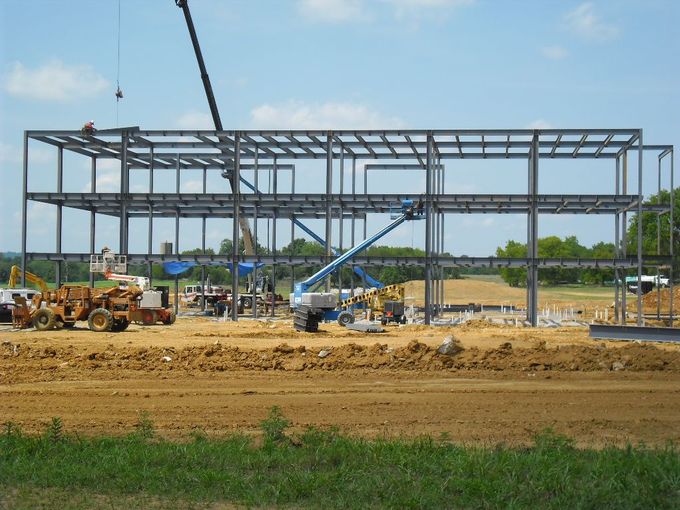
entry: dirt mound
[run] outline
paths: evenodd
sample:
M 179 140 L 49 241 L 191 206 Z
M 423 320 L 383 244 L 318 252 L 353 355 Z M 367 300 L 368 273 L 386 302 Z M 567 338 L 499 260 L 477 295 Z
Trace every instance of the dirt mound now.
M 511 342 L 506 342 L 495 348 L 483 349 L 475 347 L 464 349 L 453 356 L 442 355 L 433 347 L 414 339 L 404 346 L 393 348 L 385 344 L 361 345 L 354 343 L 317 348 L 293 347 L 285 343 L 267 349 L 246 349 L 218 343 L 177 349 L 172 347 L 127 348 L 110 345 L 101 350 L 77 350 L 72 347 L 53 347 L 15 346 L 6 341 L 0 349 L 0 382 L 11 383 L 32 380 L 70 379 L 83 376 L 97 378 L 100 374 L 115 378 L 128 377 L 130 372 L 157 373 L 196 373 L 244 370 L 267 371 L 350 370 L 354 369 L 438 371 L 444 370 L 539 371 L 607 371 L 611 370 L 680 372 L 680 352 L 659 349 L 654 346 L 633 344 L 622 347 L 607 348 L 602 344 L 594 346 L 569 345 L 549 348 L 543 343 L 531 348 L 514 348 Z
M 660 303 L 661 313 L 668 313 L 670 306 L 670 301 L 671 293 L 669 288 L 665 288 L 658 291 L 654 290 L 642 296 L 642 302 L 644 311 L 654 313 L 657 309 L 657 304 Z M 680 313 L 680 285 L 673 288 L 673 309 L 674 313 Z

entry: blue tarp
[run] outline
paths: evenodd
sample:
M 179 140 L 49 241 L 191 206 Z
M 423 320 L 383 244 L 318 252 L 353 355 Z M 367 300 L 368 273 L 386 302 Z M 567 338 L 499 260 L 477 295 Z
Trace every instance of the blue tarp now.
M 175 261 L 171 262 L 164 262 L 163 266 L 165 273 L 174 275 L 182 273 L 193 267 L 194 267 L 200 264 L 188 261 Z M 242 276 L 249 274 L 253 271 L 255 267 L 259 269 L 264 266 L 264 263 L 239 263 L 238 266 L 239 275 Z M 231 271 L 232 267 L 232 263 L 212 262 L 204 264 L 208 266 L 217 266 L 226 267 Z

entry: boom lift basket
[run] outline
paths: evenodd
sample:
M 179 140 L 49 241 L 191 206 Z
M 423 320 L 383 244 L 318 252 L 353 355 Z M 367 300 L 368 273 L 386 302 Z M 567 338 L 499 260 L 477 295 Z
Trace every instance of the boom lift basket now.
M 90 256 L 90 272 L 93 273 L 99 272 L 100 273 L 121 273 L 123 274 L 127 273 L 127 259 L 126 255 L 118 255 L 112 252 L 106 251 L 101 254 L 94 254 Z

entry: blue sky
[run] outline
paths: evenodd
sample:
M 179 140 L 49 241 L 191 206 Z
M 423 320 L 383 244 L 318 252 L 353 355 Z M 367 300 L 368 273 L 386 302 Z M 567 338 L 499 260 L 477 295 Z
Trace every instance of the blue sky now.
M 645 143 L 680 144 L 680 75 L 678 71 L 680 4 L 677 0 L 558 1 L 546 0 L 337 0 L 243 1 L 189 0 L 225 129 L 296 128 L 644 128 Z M 114 95 L 117 80 L 118 0 L 80 1 L 0 0 L 0 171 L 4 188 L 0 221 L 0 251 L 20 249 L 20 185 L 22 136 L 25 129 L 76 129 L 92 118 L 99 128 L 139 124 L 143 129 L 212 128 L 209 112 L 183 16 L 172 0 L 121 0 L 120 85 L 126 96 L 117 106 Z M 508 239 L 524 239 L 527 227 L 523 216 L 471 216 L 447 217 L 446 249 L 456 254 L 487 255 Z M 524 168 L 504 162 L 451 163 L 446 185 L 449 192 L 525 192 Z M 601 217 L 541 216 L 540 235 L 577 235 L 585 245 L 613 240 L 613 219 Z M 603 162 L 580 162 L 575 165 L 546 165 L 558 176 L 570 171 L 572 182 L 542 172 L 541 192 L 610 192 L 611 180 L 591 178 Z M 46 220 L 54 217 L 54 208 L 33 204 L 29 213 L 30 251 L 52 251 L 55 241 Z M 75 212 L 64 217 L 75 226 L 64 234 L 64 251 L 87 251 L 86 221 Z M 421 224 L 391 234 L 386 243 L 422 246 Z M 89 173 L 82 167 L 67 173 L 66 189 L 81 191 Z M 216 223 L 209 226 L 208 245 L 214 247 L 232 231 L 228 224 Z M 645 192 L 656 191 L 655 157 L 646 158 Z M 182 250 L 200 246 L 193 227 L 185 225 Z M 115 242 L 116 224 L 102 220 L 101 242 Z M 172 224 L 159 221 L 156 241 L 172 240 Z M 396 191 L 397 184 L 375 178 L 373 190 Z M 55 155 L 36 150 L 36 166 L 51 164 Z M 131 251 L 145 251 L 145 233 L 132 240 Z M 423 179 L 413 174 L 399 185 L 420 187 Z M 102 190 L 116 168 L 102 168 Z M 287 243 L 289 227 L 280 225 L 279 244 Z M 387 218 L 374 218 L 368 231 L 376 230 Z M 613 163 L 607 162 L 603 171 L 613 176 Z M 310 226 L 323 233 L 321 221 Z M 34 179 L 35 186 L 50 182 Z

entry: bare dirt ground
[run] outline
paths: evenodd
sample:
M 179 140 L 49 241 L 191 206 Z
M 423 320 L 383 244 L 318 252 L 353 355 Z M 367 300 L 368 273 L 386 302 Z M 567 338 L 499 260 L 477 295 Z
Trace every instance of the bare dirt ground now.
M 324 325 L 318 334 L 294 332 L 289 320 L 222 322 L 206 318 L 181 318 L 172 326 L 131 326 L 123 333 L 92 333 L 83 327 L 50 332 L 0 330 L 0 422 L 14 421 L 28 431 L 40 431 L 54 415 L 61 417 L 67 430 L 85 434 L 124 434 L 132 431 L 141 411 L 148 411 L 162 437 L 185 438 L 195 429 L 213 436 L 233 431 L 254 432 L 273 404 L 279 406 L 298 431 L 308 426 L 337 426 L 343 431 L 364 436 L 443 434 L 458 442 L 489 445 L 498 443 L 525 444 L 547 426 L 575 438 L 581 446 L 645 442 L 651 446 L 680 441 L 680 346 L 590 341 L 585 328 L 529 329 L 500 326 L 477 320 L 451 329 L 420 326 L 389 327 L 386 333 L 373 335 L 349 331 L 334 324 Z M 450 357 L 435 351 L 448 334 L 459 340 L 461 350 Z

